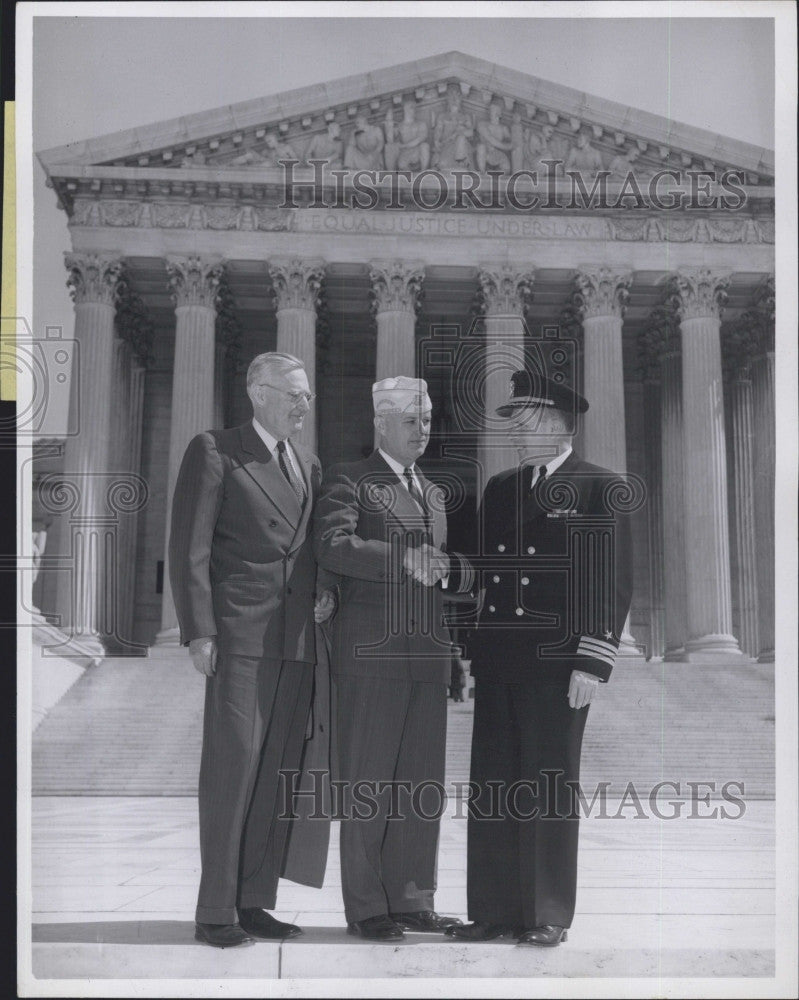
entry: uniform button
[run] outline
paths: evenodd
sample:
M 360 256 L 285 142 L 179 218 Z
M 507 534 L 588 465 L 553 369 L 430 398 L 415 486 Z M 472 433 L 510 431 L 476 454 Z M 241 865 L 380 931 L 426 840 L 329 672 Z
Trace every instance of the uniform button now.
M 273 519 L 269 521 L 269 526 L 274 528 L 275 527 L 277 526 L 277 521 Z
M 492 578 L 492 579 L 494 583 L 498 583 L 500 582 L 500 578 L 498 575 L 494 575 Z
M 499 544 L 497 548 L 499 552 L 504 552 L 505 550 L 505 545 L 503 544 Z
M 532 555 L 533 553 L 534 555 L 536 550 L 534 546 L 528 546 L 527 549 L 527 553 Z
M 521 580 L 521 584 L 526 587 L 529 583 L 529 578 L 527 577 L 522 577 Z
M 490 613 L 494 613 L 496 610 L 495 606 L 494 605 L 490 605 L 488 610 L 489 610 Z
M 523 609 L 521 607 L 517 607 L 515 610 L 516 615 L 521 617 L 524 613 Z

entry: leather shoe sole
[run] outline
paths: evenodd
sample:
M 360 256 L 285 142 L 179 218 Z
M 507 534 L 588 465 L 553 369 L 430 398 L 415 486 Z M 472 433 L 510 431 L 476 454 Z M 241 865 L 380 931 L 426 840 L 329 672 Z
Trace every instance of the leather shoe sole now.
M 235 947 L 255 944 L 254 939 L 237 924 L 215 924 L 195 923 L 195 939 L 211 946 L 219 948 Z
M 399 927 L 405 931 L 435 933 L 445 933 L 449 928 L 462 926 L 462 922 L 459 918 L 443 916 L 433 911 L 419 911 L 406 913 L 391 913 L 390 917 Z
M 515 937 L 520 933 L 518 929 L 503 925 L 484 924 L 477 922 L 469 924 L 451 927 L 445 931 L 446 936 L 456 940 L 471 942 L 479 942 L 488 941 L 507 936 Z
M 362 921 L 349 922 L 346 930 L 348 934 L 360 936 L 366 940 L 379 941 L 396 941 L 403 940 L 405 936 L 402 928 L 395 923 L 390 917 L 384 917 L 368 918 Z
M 518 939 L 518 943 L 523 945 L 528 944 L 544 947 L 554 947 L 568 940 L 568 933 L 567 929 L 550 925 L 545 926 L 526 931 L 519 935 Z
M 245 932 L 255 938 L 263 940 L 285 940 L 299 936 L 303 933 L 302 929 L 296 925 L 280 921 L 264 910 L 249 912 L 245 910 L 239 913 L 239 923 Z

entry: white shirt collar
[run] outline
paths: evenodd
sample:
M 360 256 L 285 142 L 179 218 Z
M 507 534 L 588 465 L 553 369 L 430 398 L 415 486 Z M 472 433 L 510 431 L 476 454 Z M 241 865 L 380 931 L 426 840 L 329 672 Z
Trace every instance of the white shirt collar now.
M 539 475 L 539 468 L 545 464 L 547 471 L 547 477 L 553 474 L 566 460 L 572 453 L 573 449 L 570 445 L 565 451 L 561 452 L 558 456 L 544 460 L 543 458 L 533 466 L 533 474 L 532 481 L 535 482 Z
M 278 439 L 276 438 L 259 423 L 254 416 L 252 422 L 254 429 L 271 453 L 276 451 L 278 443 Z M 286 450 L 295 472 L 298 472 L 298 462 L 295 460 L 293 447 L 288 439 L 285 439 L 287 447 Z
M 406 486 L 408 486 L 404 478 L 405 466 L 398 462 L 391 456 L 386 453 L 381 447 L 377 450 L 384 460 Z M 414 464 L 410 467 L 414 480 L 417 480 L 417 471 Z

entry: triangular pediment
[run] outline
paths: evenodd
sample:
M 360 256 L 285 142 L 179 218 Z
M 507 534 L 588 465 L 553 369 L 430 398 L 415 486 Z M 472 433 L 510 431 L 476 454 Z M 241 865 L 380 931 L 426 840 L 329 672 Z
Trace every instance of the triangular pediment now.
M 255 176 L 286 159 L 325 159 L 335 166 L 349 155 L 351 165 L 389 169 L 409 168 L 416 171 L 428 166 L 478 168 L 480 127 L 495 115 L 499 148 L 506 149 L 507 173 L 516 166 L 530 167 L 537 154 L 566 160 L 582 132 L 586 136 L 594 162 L 603 169 L 616 169 L 627 158 L 635 161 L 636 170 L 652 173 L 665 169 L 743 170 L 746 184 L 771 186 L 774 172 L 774 152 L 543 80 L 457 52 L 437 56 L 100 137 L 41 152 L 39 156 L 51 182 L 70 175 L 109 177 L 115 168 L 130 171 L 175 170 L 198 178 L 236 170 Z M 406 101 L 413 105 L 413 117 L 427 141 L 430 154 L 408 152 L 396 163 L 403 136 L 414 135 L 413 128 L 400 133 Z M 465 124 L 465 138 L 456 150 L 457 117 Z M 364 146 L 362 163 L 358 146 Z

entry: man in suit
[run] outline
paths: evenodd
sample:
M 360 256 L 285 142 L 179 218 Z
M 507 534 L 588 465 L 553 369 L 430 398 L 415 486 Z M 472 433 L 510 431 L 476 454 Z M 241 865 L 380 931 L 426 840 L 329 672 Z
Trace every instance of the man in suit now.
M 247 390 L 253 409 L 253 419 L 236 428 L 201 432 L 190 442 L 182 462 L 174 494 L 169 550 L 170 576 L 183 645 L 188 644 L 194 667 L 207 678 L 199 788 L 199 807 L 202 871 L 196 915 L 196 938 L 215 947 L 229 947 L 253 942 L 253 938 L 282 939 L 301 933 L 300 928 L 272 917 L 290 823 L 280 818 L 279 770 L 298 770 L 312 700 L 315 659 L 315 623 L 333 611 L 333 595 L 327 591 L 315 602 L 317 572 L 309 527 L 322 476 L 318 459 L 302 446 L 289 442 L 289 436 L 299 431 L 313 398 L 302 362 L 288 354 L 268 353 L 257 356 L 248 367 Z
M 509 420 L 509 435 L 519 454 L 519 465 L 492 478 L 486 485 L 478 518 L 480 565 L 484 598 L 469 649 L 476 683 L 471 775 L 477 794 L 470 804 L 468 827 L 467 889 L 469 924 L 448 931 L 454 938 L 477 942 L 512 934 L 520 943 L 553 947 L 565 939 L 575 908 L 578 832 L 577 802 L 568 783 L 578 781 L 582 738 L 590 702 L 611 673 L 631 597 L 632 575 L 629 523 L 613 509 L 615 500 L 627 490 L 623 478 L 581 459 L 570 446 L 577 415 L 589 407 L 584 397 L 530 369 L 514 373 L 510 400 L 496 412 Z
M 470 567 L 456 554 L 446 552 L 446 521 L 440 491 L 423 476 L 415 464 L 426 448 L 431 427 L 431 405 L 425 381 L 401 376 L 382 380 L 372 387 L 378 447 L 367 459 L 334 467 L 326 477 L 315 518 L 314 541 L 318 564 L 339 577 L 339 608 L 331 626 L 331 665 L 337 696 L 339 778 L 348 784 L 340 833 L 342 888 L 348 931 L 374 941 L 402 940 L 405 930 L 436 932 L 461 922 L 434 912 L 439 817 L 428 818 L 441 804 L 413 795 L 422 782 L 444 782 L 447 688 L 450 678 L 451 640 L 443 618 L 444 582 L 450 593 L 470 591 L 473 579 Z M 359 809 L 358 787 L 371 806 Z M 396 793 L 394 817 L 390 819 L 392 791 Z

